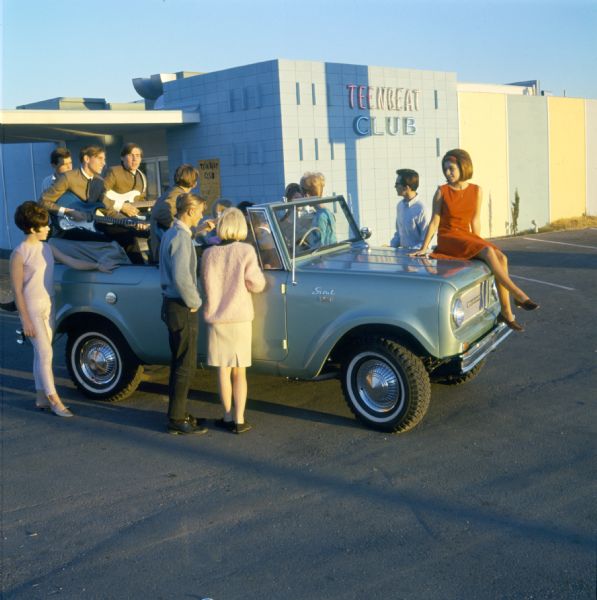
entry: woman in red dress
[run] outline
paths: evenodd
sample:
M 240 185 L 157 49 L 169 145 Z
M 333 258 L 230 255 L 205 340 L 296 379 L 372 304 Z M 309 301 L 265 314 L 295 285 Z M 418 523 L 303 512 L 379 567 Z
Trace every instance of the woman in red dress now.
M 534 310 L 539 306 L 514 284 L 509 275 L 507 258 L 498 247 L 480 237 L 480 223 L 482 192 L 480 187 L 467 181 L 473 176 L 472 160 L 467 152 L 461 149 L 454 149 L 446 153 L 442 160 L 442 166 L 447 183 L 439 187 L 434 196 L 433 203 L 433 214 L 421 249 L 410 256 L 423 256 L 427 254 L 426 250 L 433 236 L 438 232 L 438 244 L 430 258 L 455 259 L 480 259 L 489 266 L 495 277 L 501 309 L 498 321 L 502 322 L 515 331 L 523 331 L 523 327 L 516 322 L 510 305 L 510 294 L 513 295 L 516 305 L 526 310 Z

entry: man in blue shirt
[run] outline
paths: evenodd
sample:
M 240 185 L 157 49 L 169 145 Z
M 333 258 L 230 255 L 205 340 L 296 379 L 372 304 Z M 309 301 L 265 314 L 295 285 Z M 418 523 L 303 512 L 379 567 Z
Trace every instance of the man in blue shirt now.
M 159 260 L 160 276 L 163 298 L 162 319 L 168 327 L 171 356 L 169 385 L 168 432 L 172 434 L 201 434 L 207 431 L 203 419 L 197 419 L 186 412 L 187 398 L 191 381 L 197 365 L 198 313 L 201 302 L 197 287 L 197 258 L 193 243 L 192 228 L 196 227 L 203 216 L 206 202 L 200 197 L 190 193 L 183 193 L 176 198 L 176 217 L 171 228 L 166 231 L 161 239 Z

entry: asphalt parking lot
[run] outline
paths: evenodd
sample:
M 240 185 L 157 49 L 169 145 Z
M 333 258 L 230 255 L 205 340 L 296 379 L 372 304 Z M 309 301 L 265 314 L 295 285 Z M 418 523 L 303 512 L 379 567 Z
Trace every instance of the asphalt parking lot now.
M 433 385 L 431 408 L 422 424 L 407 434 L 395 436 L 368 430 L 355 422 L 342 397 L 338 381 L 292 383 L 280 378 L 250 376 L 247 418 L 256 428 L 240 437 L 212 428 L 206 435 L 189 439 L 165 434 L 166 369 L 155 369 L 133 397 L 117 405 L 88 401 L 72 387 L 64 363 L 64 341 L 56 344 L 55 369 L 60 393 L 76 414 L 75 420 L 60 419 L 35 410 L 30 347 L 14 345 L 15 315 L 1 313 L 1 431 L 2 597 L 8 599 L 66 598 L 327 599 L 594 599 L 596 594 L 595 509 L 595 460 L 597 376 L 597 229 L 523 236 L 496 241 L 507 252 L 515 281 L 542 305 L 538 312 L 518 315 L 528 329 L 512 336 L 493 354 L 477 379 L 461 387 Z M 190 403 L 193 413 L 212 418 L 220 416 L 214 375 L 198 372 Z

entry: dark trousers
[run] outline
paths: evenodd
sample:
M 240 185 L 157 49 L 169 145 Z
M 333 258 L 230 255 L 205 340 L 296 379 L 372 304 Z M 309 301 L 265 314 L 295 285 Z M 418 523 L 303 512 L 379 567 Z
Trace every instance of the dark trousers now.
M 187 398 L 191 380 L 197 365 L 198 312 L 191 312 L 181 299 L 164 298 L 162 308 L 162 320 L 166 323 L 169 334 L 169 343 L 171 354 L 169 385 L 169 397 L 168 418 L 175 420 L 184 420 L 186 416 L 186 410 Z
M 133 229 L 122 226 L 114 225 L 96 224 L 96 229 L 106 236 L 108 239 L 116 241 L 125 251 L 133 263 L 134 264 L 144 264 L 143 256 L 138 252 L 135 239 L 137 237 L 147 237 L 145 233 L 137 232 Z

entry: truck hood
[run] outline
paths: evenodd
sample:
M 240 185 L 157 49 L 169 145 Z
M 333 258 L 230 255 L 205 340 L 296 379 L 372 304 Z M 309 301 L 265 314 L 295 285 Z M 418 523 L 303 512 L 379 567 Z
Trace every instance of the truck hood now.
M 339 249 L 319 254 L 297 262 L 297 272 L 316 272 L 325 271 L 343 273 L 360 273 L 369 275 L 414 278 L 429 278 L 444 281 L 448 281 L 459 288 L 464 287 L 490 273 L 489 268 L 480 260 L 454 260 L 422 258 L 414 258 L 407 256 L 410 250 L 380 247 L 353 247 L 346 249 Z

